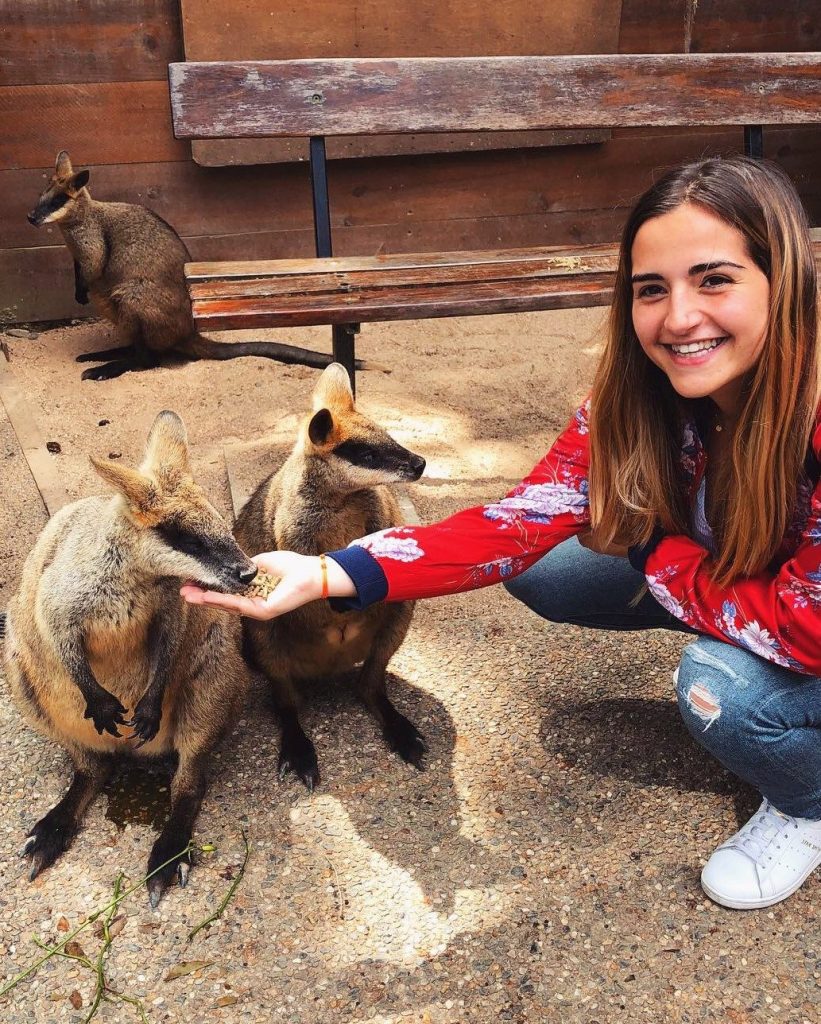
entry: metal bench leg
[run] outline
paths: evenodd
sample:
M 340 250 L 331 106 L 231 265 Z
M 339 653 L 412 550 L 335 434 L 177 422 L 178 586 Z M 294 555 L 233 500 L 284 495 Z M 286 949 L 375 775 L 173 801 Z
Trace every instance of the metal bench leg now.
M 347 370 L 355 396 L 355 337 L 360 331 L 360 324 L 333 325 L 332 332 L 332 349 L 334 361 L 341 363 Z

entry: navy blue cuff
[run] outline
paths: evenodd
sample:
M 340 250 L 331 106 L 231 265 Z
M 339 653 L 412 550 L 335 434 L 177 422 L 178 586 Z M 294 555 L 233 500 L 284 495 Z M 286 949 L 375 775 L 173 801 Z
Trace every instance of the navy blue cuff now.
M 643 545 L 635 545 L 628 548 L 628 559 L 632 567 L 644 575 L 646 564 L 650 556 L 655 550 L 665 535 L 663 528 L 658 524 L 654 529 L 653 533 L 648 541 Z
M 327 553 L 327 557 L 331 558 L 344 569 L 353 581 L 357 591 L 356 596 L 329 598 L 329 604 L 333 610 L 340 612 L 365 609 L 372 604 L 385 598 L 388 591 L 387 579 L 377 560 L 364 548 L 357 544 L 346 548 Z

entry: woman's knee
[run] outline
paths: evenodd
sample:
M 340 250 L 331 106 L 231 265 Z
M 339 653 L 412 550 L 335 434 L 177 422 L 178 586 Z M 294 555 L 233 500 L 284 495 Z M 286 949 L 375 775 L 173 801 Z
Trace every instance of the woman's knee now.
M 701 637 L 684 649 L 676 674 L 676 689 L 680 711 L 690 731 L 697 735 L 719 726 L 730 726 L 737 733 L 755 729 L 754 719 L 761 700 L 761 677 L 772 668 L 756 655 L 723 642 L 706 637 Z
M 512 580 L 504 582 L 503 586 L 510 595 L 543 618 L 549 621 L 558 623 L 566 621 L 566 602 L 562 598 L 562 588 L 551 581 L 551 575 L 540 561 Z

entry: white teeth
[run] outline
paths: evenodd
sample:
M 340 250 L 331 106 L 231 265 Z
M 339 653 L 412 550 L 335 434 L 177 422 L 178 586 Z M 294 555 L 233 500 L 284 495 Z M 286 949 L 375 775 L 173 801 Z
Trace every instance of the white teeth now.
M 671 350 L 677 354 L 693 354 L 699 352 L 711 350 L 719 345 L 725 339 L 720 338 L 681 345 L 676 345 L 670 346 Z

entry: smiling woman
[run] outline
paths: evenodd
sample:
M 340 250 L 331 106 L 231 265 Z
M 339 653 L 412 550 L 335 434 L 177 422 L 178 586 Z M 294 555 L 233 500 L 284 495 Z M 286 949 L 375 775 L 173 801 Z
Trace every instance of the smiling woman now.
M 730 770 L 762 792 L 764 803 L 751 821 L 712 855 L 701 877 L 710 898 L 737 909 L 769 906 L 793 893 L 821 861 L 821 420 L 818 416 L 817 306 L 815 266 L 806 220 L 794 188 L 777 166 L 733 157 L 687 165 L 664 176 L 638 200 L 623 233 L 607 342 L 591 396 L 529 476 L 501 500 L 463 511 L 433 526 L 390 528 L 328 555 L 327 590 L 322 591 L 319 559 L 281 550 L 256 556 L 257 564 L 282 580 L 272 595 L 248 608 L 248 615 L 266 620 L 329 594 L 340 610 L 455 593 L 503 581 L 510 592 L 546 619 L 602 629 L 676 629 L 695 634 L 675 674 L 682 716 L 694 737 Z M 188 589 L 187 600 L 237 610 L 224 595 Z

